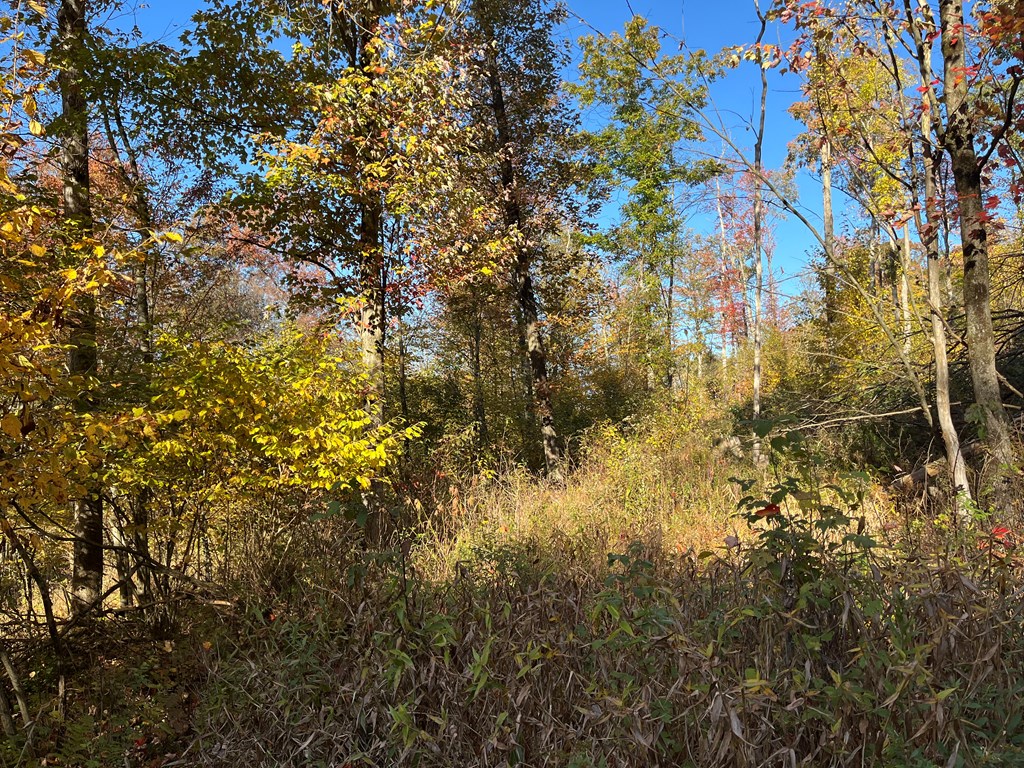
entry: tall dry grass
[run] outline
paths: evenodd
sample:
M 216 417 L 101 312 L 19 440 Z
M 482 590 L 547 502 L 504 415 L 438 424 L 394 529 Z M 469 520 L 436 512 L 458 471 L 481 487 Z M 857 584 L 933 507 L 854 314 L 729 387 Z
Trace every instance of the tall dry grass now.
M 323 523 L 308 531 L 303 567 L 279 601 L 273 621 L 252 613 L 198 652 L 207 669 L 194 724 L 197 736 L 182 761 L 193 765 L 412 766 L 1024 766 L 1024 635 L 1019 562 L 1007 542 L 962 531 L 942 531 L 915 517 L 896 518 L 880 490 L 843 484 L 832 468 L 803 455 L 760 471 L 719 454 L 699 427 L 669 429 L 656 422 L 626 435 L 611 429 L 591 437 L 585 460 L 563 487 L 546 486 L 515 472 L 454 487 L 390 553 L 360 553 Z M 729 480 L 735 474 L 755 480 L 745 517 L 732 517 L 743 488 Z M 790 489 L 774 514 L 766 496 L 772 487 Z M 919 542 L 942 540 L 943 547 L 922 548 Z M 723 537 L 736 535 L 739 546 L 725 547 Z

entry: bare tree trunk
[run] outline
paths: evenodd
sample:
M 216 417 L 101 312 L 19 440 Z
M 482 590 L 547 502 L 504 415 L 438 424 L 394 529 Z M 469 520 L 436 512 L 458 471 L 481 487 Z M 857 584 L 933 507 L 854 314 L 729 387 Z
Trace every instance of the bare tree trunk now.
M 384 390 L 386 325 L 385 282 L 385 264 L 383 242 L 384 202 L 379 193 L 369 192 L 357 199 L 359 215 L 356 244 L 358 290 L 362 301 L 359 313 L 359 335 L 362 367 L 369 380 L 364 405 L 372 429 L 381 426 L 384 420 Z M 348 66 L 361 69 L 372 80 L 373 54 L 368 44 L 378 27 L 381 11 L 378 3 L 371 1 L 353 8 L 344 3 L 330 6 L 331 24 L 338 32 L 339 54 L 347 58 Z M 381 495 L 382 489 L 379 482 L 374 481 L 362 495 L 367 511 L 365 533 L 368 544 L 377 545 L 383 541 L 386 512 Z M 381 130 L 372 116 L 363 129 L 366 135 L 376 135 Z
M 971 495 L 966 471 L 966 467 L 959 440 L 952 418 L 947 343 L 944 319 L 942 315 L 942 302 L 941 275 L 943 265 L 937 249 L 928 253 L 928 286 L 932 332 L 932 339 L 936 370 L 936 405 L 939 424 L 947 458 L 947 462 L 951 469 L 954 491 L 957 497 L 955 504 L 959 513 L 963 508 L 963 500 L 970 501 Z
M 903 229 L 900 265 L 899 300 L 902 322 L 903 344 L 903 353 L 908 356 L 911 351 L 912 323 L 912 316 L 910 304 L 910 289 L 909 276 L 911 261 L 911 248 L 908 222 Z
M 900 249 L 897 243 L 897 232 L 886 223 L 882 228 L 888 238 L 886 268 L 889 278 L 890 303 L 892 308 L 894 327 L 900 325 L 902 319 L 900 311 L 899 278 Z M 903 351 L 902 337 L 902 333 L 900 349 Z
M 518 237 L 513 272 L 517 303 L 523 322 L 523 334 L 532 375 L 533 407 L 540 424 L 545 463 L 548 476 L 556 480 L 561 480 L 562 449 L 556 427 L 547 368 L 547 357 L 538 304 L 531 271 L 533 256 L 527 237 L 518 194 L 516 172 L 513 164 L 511 131 L 506 110 L 500 74 L 494 50 L 489 50 L 487 71 L 501 164 L 500 171 L 505 210 L 505 224 L 516 232 Z
M 109 145 L 117 160 L 117 170 L 127 188 L 131 191 L 141 257 L 133 267 L 133 303 L 141 354 L 144 381 L 149 384 L 150 368 L 154 360 L 152 303 L 150 293 L 151 287 L 149 279 L 150 268 L 159 258 L 159 253 L 150 246 L 156 229 L 144 179 L 140 168 L 138 152 L 132 144 L 123 120 L 119 103 L 100 104 Z M 131 506 L 133 531 L 131 538 L 138 553 L 134 577 L 139 583 L 137 591 L 134 584 L 122 586 L 122 601 L 139 590 L 141 603 L 147 604 L 151 601 L 152 583 L 150 562 L 148 489 L 143 488 L 136 494 Z M 122 552 L 118 553 L 119 578 L 121 569 L 127 556 Z M 127 545 L 129 537 L 123 537 L 123 544 Z M 119 143 L 125 157 L 120 154 Z
M 474 306 L 474 313 L 472 329 L 472 341 L 471 358 L 473 382 L 473 403 L 474 419 L 477 425 L 477 445 L 481 448 L 487 445 L 489 441 L 484 392 L 484 385 L 481 361 L 482 329 L 482 317 L 481 308 L 478 302 Z
M 837 320 L 836 305 L 835 244 L 833 203 L 832 196 L 832 173 L 831 142 L 827 136 L 823 139 L 820 152 L 823 194 L 823 231 L 825 263 L 823 273 L 823 286 L 826 322 L 830 329 Z
M 675 334 L 674 313 L 674 289 L 675 267 L 675 254 L 671 253 L 669 260 L 669 266 L 668 285 L 666 295 L 666 340 L 668 357 L 665 380 L 666 390 L 673 391 L 675 384 L 675 349 L 674 338 Z
M 931 142 L 931 115 L 926 109 L 921 116 L 926 224 L 922 223 L 919 205 L 915 214 L 917 227 L 927 256 L 928 294 L 936 377 L 936 407 L 939 426 L 944 445 L 948 465 L 951 469 L 955 499 L 955 509 L 962 514 L 964 501 L 971 501 L 971 495 L 966 469 L 958 435 L 952 418 L 946 330 L 943 312 L 943 289 L 945 266 L 938 238 L 938 223 L 940 215 L 937 209 L 938 186 L 937 181 L 938 168 Z
M 975 150 L 975 138 L 968 101 L 963 7 L 962 0 L 940 0 L 939 5 L 944 68 L 943 76 L 946 107 L 946 127 L 943 145 L 949 156 L 958 199 L 964 267 L 963 287 L 969 364 L 976 402 L 981 411 L 984 440 L 991 453 L 994 464 L 989 479 L 993 487 L 993 498 L 1000 507 L 1018 506 L 1021 500 L 1011 498 L 1010 476 L 1017 459 L 1010 420 L 1003 405 L 996 363 L 996 352 L 991 310 L 991 284 L 985 213 L 983 209 L 981 164 Z
M 767 23 L 756 0 L 755 7 L 761 23 L 760 33 L 757 39 L 757 63 L 760 71 L 761 83 L 759 115 L 754 147 L 754 173 L 753 212 L 755 291 L 754 295 L 753 374 L 753 419 L 757 421 L 761 417 L 762 361 L 762 336 L 763 332 L 762 305 L 763 277 L 763 201 L 761 182 L 763 175 L 762 152 L 766 114 L 767 84 L 766 72 L 762 64 L 762 54 L 760 44 L 765 32 Z M 756 465 L 762 461 L 762 450 L 761 439 L 755 432 L 753 444 L 753 458 Z
M 365 408 L 375 428 L 383 423 L 383 397 L 385 318 L 382 253 L 380 238 L 380 225 L 382 216 L 378 200 L 369 200 L 362 203 L 358 245 L 359 251 L 359 287 L 362 298 L 359 333 L 362 365 L 370 383 Z
M 881 283 L 878 272 L 877 245 L 876 239 L 877 235 L 876 231 L 877 225 L 873 223 L 868 247 L 869 253 L 869 261 L 868 265 L 869 277 L 869 287 L 871 296 L 877 296 L 881 290 Z
M 62 63 L 57 75 L 62 105 L 61 159 L 62 163 L 64 214 L 69 223 L 68 242 L 74 243 L 92 235 L 93 224 L 90 203 L 88 109 L 81 85 L 83 74 L 80 68 L 86 45 L 86 0 L 62 0 L 58 13 L 57 59 Z M 102 489 L 97 481 L 91 479 L 86 485 L 86 494 L 73 502 L 74 530 L 72 588 L 72 609 L 76 614 L 85 611 L 96 602 L 101 594 L 104 562 Z M 68 365 L 70 375 L 83 379 L 74 406 L 78 412 L 87 412 L 93 408 L 86 380 L 95 374 L 98 362 L 96 301 L 92 295 L 82 295 L 77 300 L 72 319 Z
M 399 322 L 398 335 L 398 387 L 401 415 L 404 422 L 408 424 L 410 420 L 408 400 L 408 375 L 407 371 L 408 361 L 408 353 L 406 342 L 407 327 L 403 312 Z
M 379 199 L 362 201 L 358 243 L 359 253 L 359 287 L 362 297 L 359 328 L 362 367 L 369 380 L 364 407 L 372 428 L 380 427 L 384 421 L 384 351 L 386 322 L 383 277 L 383 255 L 381 243 L 381 225 L 382 213 Z M 366 531 L 367 542 L 374 545 L 380 544 L 384 538 L 385 513 L 379 483 L 373 482 L 370 488 L 363 493 L 363 501 L 367 508 Z
M 930 57 L 924 42 L 925 34 L 924 26 L 934 28 L 928 5 L 920 5 L 923 16 L 909 27 L 914 42 L 921 86 L 929 102 L 929 108 L 921 110 L 919 117 L 921 142 L 924 196 L 924 222 L 921 214 L 922 208 L 918 199 L 918 187 L 915 183 L 910 186 L 915 222 L 927 259 L 928 298 L 936 382 L 936 406 L 938 425 L 952 477 L 955 496 L 954 508 L 960 516 L 964 513 L 964 502 L 971 500 L 965 461 L 956 429 L 952 419 L 946 329 L 943 305 L 947 294 L 948 238 L 948 218 L 938 210 L 940 186 L 938 146 L 934 141 L 933 121 L 938 113 L 938 105 L 931 87 L 934 80 Z M 904 0 L 907 18 L 915 18 L 908 0 Z M 911 166 L 916 166 L 912 142 L 909 146 Z M 901 98 L 905 119 L 910 120 L 909 111 Z M 890 54 L 894 57 L 892 40 L 889 36 Z M 940 230 L 943 236 L 945 247 L 940 248 Z

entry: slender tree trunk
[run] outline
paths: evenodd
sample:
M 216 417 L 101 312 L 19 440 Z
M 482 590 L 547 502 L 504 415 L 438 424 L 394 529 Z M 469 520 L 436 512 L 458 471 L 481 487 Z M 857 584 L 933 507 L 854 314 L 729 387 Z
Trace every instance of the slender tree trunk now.
M 991 310 L 991 282 L 985 213 L 982 202 L 983 191 L 981 165 L 975 149 L 975 138 L 967 91 L 965 30 L 962 0 L 940 0 L 939 4 L 944 68 L 944 96 L 946 104 L 946 127 L 943 145 L 949 156 L 958 200 L 964 267 L 963 287 L 969 364 L 976 402 L 981 412 L 984 430 L 984 440 L 991 453 L 994 465 L 989 479 L 993 487 L 993 498 L 998 506 L 1018 506 L 1021 500 L 1011 498 L 1010 477 L 1017 460 L 1011 422 L 1003 405 L 996 365 L 996 352 Z
M 675 351 L 674 296 L 675 259 L 674 252 L 669 258 L 669 267 L 668 284 L 666 296 L 666 340 L 668 360 L 666 368 L 665 385 L 667 390 L 672 391 L 676 385 L 675 368 Z
M 401 415 L 404 422 L 408 425 L 410 418 L 408 400 L 408 388 L 407 359 L 408 353 L 406 345 L 406 338 L 407 326 L 405 322 L 404 313 L 399 322 L 398 335 L 398 387 Z
M 74 243 L 91 236 L 93 227 L 90 199 L 88 109 L 81 85 L 83 74 L 80 68 L 86 45 L 86 0 L 62 0 L 58 13 L 57 58 L 61 63 L 58 78 L 62 107 L 61 157 L 62 161 L 64 214 L 69 223 L 69 242 Z M 102 489 L 97 481 L 91 479 L 86 485 L 86 494 L 73 502 L 74 530 L 72 588 L 72 610 L 77 614 L 93 606 L 101 594 L 104 562 Z M 74 406 L 78 412 L 87 412 L 93 408 L 86 379 L 95 374 L 98 362 L 96 301 L 92 295 L 82 295 L 77 300 L 71 325 L 68 365 L 70 375 L 83 379 Z
M 109 537 L 115 547 L 114 560 L 118 583 L 119 603 L 122 608 L 133 606 L 135 599 L 135 584 L 133 580 L 134 571 L 127 550 L 130 543 L 129 539 L 124 533 L 124 527 L 120 519 L 111 519 L 111 525 L 109 533 Z M 118 517 L 111 514 L 110 518 Z
M 362 202 L 358 244 L 359 254 L 359 286 L 362 297 L 359 333 L 362 364 L 370 382 L 365 408 L 374 427 L 383 424 L 383 384 L 384 372 L 385 308 L 383 282 L 382 248 L 380 240 L 382 215 L 379 202 L 374 199 Z
M 561 479 L 562 450 L 556 426 L 547 369 L 547 357 L 538 304 L 531 271 L 533 254 L 527 238 L 518 193 L 516 172 L 513 164 L 511 130 L 505 104 L 500 74 L 495 54 L 492 49 L 488 55 L 487 70 L 491 100 L 501 161 L 500 174 L 504 202 L 506 226 L 515 231 L 518 237 L 513 272 L 517 303 L 523 322 L 523 335 L 531 370 L 533 394 L 533 407 L 540 424 L 545 464 L 548 476 L 556 480 Z
M 117 169 L 126 188 L 131 191 L 133 212 L 135 216 L 139 241 L 139 255 L 133 268 L 133 305 L 141 355 L 143 381 L 148 385 L 150 381 L 150 369 L 154 361 L 153 338 L 154 323 L 152 318 L 149 274 L 151 265 L 159 258 L 159 253 L 150 245 L 156 230 L 145 182 L 140 169 L 139 156 L 132 144 L 121 114 L 120 104 L 100 104 L 109 145 L 117 158 Z M 144 488 L 136 494 L 132 506 L 132 542 L 139 555 L 134 577 L 139 582 L 137 591 L 134 584 L 122 588 L 129 593 L 141 592 L 141 602 L 146 605 L 151 601 L 152 585 L 150 561 L 148 491 Z M 124 159 L 118 148 L 119 144 L 124 153 Z M 126 556 L 119 553 L 119 561 Z M 123 537 L 126 545 L 129 537 Z M 122 602 L 126 594 L 122 590 Z
M 357 272 L 357 285 L 362 302 L 359 313 L 359 335 L 362 367 L 369 380 L 364 405 L 372 429 L 384 423 L 386 318 L 384 253 L 383 244 L 384 200 L 379 192 L 368 191 L 357 200 L 359 215 L 356 244 Z M 354 9 L 343 3 L 331 6 L 332 25 L 337 29 L 340 54 L 347 57 L 349 67 L 359 67 L 372 80 L 373 53 L 368 45 L 378 26 L 381 12 L 378 4 L 373 0 L 360 7 Z M 370 545 L 378 545 L 384 540 L 385 511 L 380 483 L 375 481 L 363 495 L 363 501 L 367 509 L 366 540 Z M 380 127 L 372 116 L 364 127 L 365 136 L 373 136 L 379 133 Z
M 876 296 L 880 293 L 881 289 L 878 266 L 876 235 L 877 237 L 876 226 L 877 225 L 873 224 L 868 246 L 869 254 L 869 261 L 868 265 L 869 277 L 869 286 L 871 295 Z
M 910 304 L 910 289 L 909 276 L 911 261 L 911 247 L 908 221 L 903 230 L 900 265 L 899 300 L 902 321 L 903 349 L 904 355 L 909 355 L 911 351 L 912 327 L 912 316 Z
M 971 501 L 971 495 L 966 469 L 958 435 L 952 418 L 946 330 L 943 309 L 945 261 L 939 247 L 938 226 L 941 217 L 937 209 L 938 191 L 938 167 L 931 142 L 932 128 L 930 111 L 924 110 L 921 116 L 922 150 L 923 158 L 926 225 L 921 222 L 920 206 L 916 206 L 915 218 L 927 259 L 928 292 L 936 375 L 936 405 L 938 421 L 953 482 L 956 510 L 962 514 L 964 501 Z
M 762 152 L 766 114 L 767 84 L 766 71 L 762 64 L 762 54 L 759 46 L 766 29 L 766 20 L 755 0 L 755 4 L 761 23 L 761 30 L 757 40 L 758 46 L 757 63 L 759 67 L 761 82 L 759 118 L 754 147 L 754 164 L 753 219 L 754 241 L 754 267 L 755 271 L 753 361 L 753 420 L 759 420 L 761 413 L 763 320 L 762 315 L 763 265 L 763 198 L 761 184 L 763 173 Z M 753 444 L 753 458 L 756 465 L 762 461 L 762 447 L 760 437 L 755 433 Z
M 489 441 L 484 392 L 484 385 L 481 361 L 482 329 L 482 313 L 478 302 L 474 308 L 474 314 L 472 330 L 472 341 L 471 358 L 473 382 L 473 403 L 474 419 L 477 425 L 477 444 L 480 449 L 486 446 Z
M 836 305 L 835 239 L 834 232 L 834 216 L 832 194 L 832 170 L 831 143 L 828 137 L 824 137 L 820 150 L 823 196 L 823 227 L 824 255 L 823 286 L 826 324 L 831 329 L 837 320 Z
M 882 228 L 888 238 L 888 246 L 886 250 L 888 256 L 886 260 L 886 271 L 889 277 L 889 283 L 890 301 L 893 312 L 893 320 L 894 326 L 899 326 L 901 322 L 899 287 L 899 277 L 900 249 L 897 244 L 897 232 L 885 224 Z M 901 342 L 901 351 L 903 347 Z
M 359 321 L 359 332 L 362 368 L 369 380 L 364 407 L 372 428 L 380 427 L 384 421 L 384 351 L 386 322 L 383 277 L 383 255 L 381 243 L 381 225 L 382 213 L 379 199 L 370 199 L 362 201 L 358 242 L 359 254 L 359 287 L 362 298 Z M 363 493 L 363 501 L 367 508 L 366 537 L 369 544 L 378 545 L 384 540 L 385 511 L 379 483 L 375 482 Z

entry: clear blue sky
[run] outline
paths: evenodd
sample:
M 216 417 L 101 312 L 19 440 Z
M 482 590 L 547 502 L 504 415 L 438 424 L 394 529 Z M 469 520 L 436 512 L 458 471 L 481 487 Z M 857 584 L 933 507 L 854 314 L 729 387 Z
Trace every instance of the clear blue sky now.
M 667 33 L 665 46 L 670 49 L 683 39 L 688 48 L 715 52 L 726 46 L 753 42 L 759 27 L 751 0 L 569 0 L 568 5 L 571 14 L 563 33 L 573 39 L 591 32 L 590 26 L 605 33 L 620 30 L 634 12 L 644 16 Z M 759 81 L 755 64 L 746 62 L 713 86 L 712 97 L 735 142 L 749 148 L 754 140 L 744 124 L 754 116 Z M 170 45 L 189 24 L 191 15 L 206 4 L 198 0 L 154 0 L 119 14 L 112 22 L 118 27 L 127 28 L 137 25 L 146 39 L 165 39 Z M 781 76 L 771 70 L 764 158 L 767 167 L 778 167 L 785 161 L 788 143 L 801 129 L 785 111 L 799 95 L 799 83 L 794 76 Z M 791 217 L 779 224 L 776 236 L 775 270 L 783 270 L 788 279 L 780 287 L 783 294 L 799 291 L 799 283 L 791 278 L 806 264 L 806 254 L 815 249 L 815 241 L 802 225 Z M 806 172 L 797 178 L 800 196 L 809 219 L 816 224 L 820 219 L 820 187 Z M 692 223 L 697 229 L 713 230 L 713 220 L 698 216 Z M 773 36 L 770 29 L 767 42 L 784 42 Z

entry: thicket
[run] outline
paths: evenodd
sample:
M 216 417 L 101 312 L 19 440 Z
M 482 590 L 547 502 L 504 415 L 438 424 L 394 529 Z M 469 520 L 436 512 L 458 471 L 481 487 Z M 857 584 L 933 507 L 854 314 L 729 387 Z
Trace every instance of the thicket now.
M 568 9 L 536 0 L 354 2 L 211 0 L 172 46 L 118 26 L 118 4 L 30 1 L 0 14 L 0 765 L 162 765 L 943 766 L 1024 765 L 1021 424 L 1024 321 L 1020 152 L 1023 13 L 1015 0 L 908 6 L 863 2 L 754 4 L 757 38 L 713 55 L 687 49 L 644 18 L 563 45 Z M 804 125 L 781 169 L 764 164 L 774 77 L 800 85 L 791 114 Z M 714 102 L 717 83 L 751 71 L 761 95 L 745 147 Z M 797 289 L 773 266 L 783 216 L 801 221 L 818 245 Z M 797 199 L 797 177 L 821 179 L 820 224 Z

